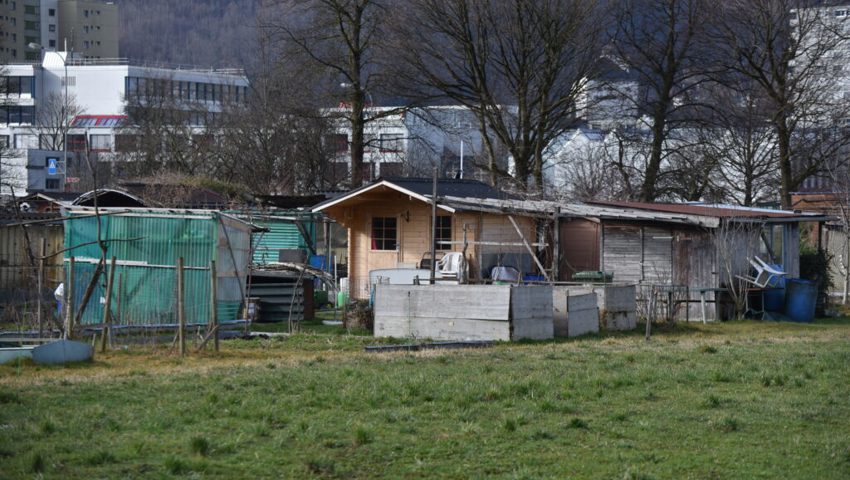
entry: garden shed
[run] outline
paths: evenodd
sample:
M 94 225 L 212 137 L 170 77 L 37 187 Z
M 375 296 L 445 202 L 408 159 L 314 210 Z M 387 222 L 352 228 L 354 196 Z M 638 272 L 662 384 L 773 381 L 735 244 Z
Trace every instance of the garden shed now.
M 85 326 L 103 323 L 103 306 L 110 259 L 116 257 L 115 282 L 111 299 L 113 324 L 143 326 L 176 324 L 177 258 L 184 258 L 185 317 L 188 325 L 205 325 L 210 321 L 211 305 L 211 285 L 216 284 L 216 306 L 219 322 L 239 319 L 246 294 L 246 281 L 251 255 L 251 232 L 258 227 L 230 215 L 212 210 L 185 210 L 138 208 L 100 208 L 96 215 L 95 208 L 75 207 L 66 211 L 65 244 L 66 285 L 73 289 L 72 305 L 78 308 L 103 254 L 98 241 L 106 246 L 104 275 L 96 282 L 93 293 L 81 321 Z M 215 283 L 211 274 L 211 261 L 216 265 Z M 72 279 L 70 263 L 73 256 L 74 262 Z
M 348 229 L 348 269 L 350 296 L 355 299 L 368 299 L 371 291 L 370 272 L 378 270 L 392 270 L 413 272 L 426 279 L 430 259 L 432 228 L 432 179 L 390 178 L 380 180 L 315 206 L 312 211 L 324 213 Z M 487 280 L 494 266 L 509 266 L 524 274 L 541 274 L 530 251 L 536 247 L 536 214 L 519 213 L 514 216 L 498 211 L 493 213 L 481 209 L 477 202 L 487 199 L 495 200 L 507 198 L 505 194 L 483 183 L 472 180 L 440 179 L 437 184 L 436 247 L 438 255 L 454 252 L 462 254 L 468 267 L 468 278 L 474 282 Z M 452 198 L 467 198 L 469 203 L 453 203 Z

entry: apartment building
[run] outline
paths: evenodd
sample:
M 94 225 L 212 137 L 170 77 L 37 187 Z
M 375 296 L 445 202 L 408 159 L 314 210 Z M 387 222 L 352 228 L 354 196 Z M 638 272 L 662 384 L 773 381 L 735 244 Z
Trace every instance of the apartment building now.
M 110 2 L 106 3 L 92 0 L 58 0 L 58 7 L 59 20 L 58 27 L 58 38 L 59 44 L 57 48 L 68 51 L 79 52 L 86 58 L 115 58 L 119 57 L 118 44 L 119 33 L 118 28 L 118 6 Z
M 4 75 L 0 77 L 2 96 L 0 103 L 0 145 L 7 147 L 2 150 L 2 182 L 13 180 L 16 195 L 24 193 L 28 184 L 35 191 L 64 190 L 69 173 L 61 168 L 65 161 L 60 154 L 49 155 L 39 154 L 33 162 L 28 162 L 29 150 L 44 150 L 54 148 L 65 141 L 49 138 L 58 130 L 64 133 L 64 125 L 50 125 L 42 114 L 58 103 L 77 106 L 78 115 L 67 119 L 67 147 L 60 150 L 72 153 L 88 149 L 106 157 L 128 146 L 122 135 L 127 133 L 127 109 L 135 105 L 145 105 L 149 98 L 167 96 L 169 109 L 192 111 L 190 121 L 193 127 L 202 130 L 211 116 L 219 114 L 227 102 L 243 102 L 248 94 L 248 79 L 241 69 L 173 68 L 166 65 L 132 64 L 125 59 L 97 59 L 64 52 L 46 51 L 40 63 L 13 63 L 6 65 Z M 29 180 L 28 172 L 51 167 L 44 158 L 58 159 L 59 165 L 54 174 L 44 177 L 51 182 L 42 188 Z
M 435 165 L 439 168 L 442 176 L 486 179 L 488 175 L 480 168 L 485 162 L 485 148 L 474 113 L 464 106 L 429 106 L 406 109 L 395 107 L 367 107 L 366 116 L 372 118 L 366 125 L 364 131 L 364 180 L 368 181 L 381 177 L 406 176 L 431 176 Z M 325 111 L 326 115 L 337 120 L 336 132 L 326 141 L 335 151 L 334 161 L 341 171 L 350 170 L 351 154 L 351 129 L 345 118 L 346 108 L 342 107 Z M 505 169 L 508 161 L 507 157 L 498 159 L 499 167 Z
M 0 62 L 39 62 L 41 53 L 28 47 L 32 43 L 38 44 L 49 50 L 63 50 L 72 51 L 85 58 L 115 58 L 119 56 L 118 45 L 118 7 L 114 3 L 92 0 L 0 0 Z

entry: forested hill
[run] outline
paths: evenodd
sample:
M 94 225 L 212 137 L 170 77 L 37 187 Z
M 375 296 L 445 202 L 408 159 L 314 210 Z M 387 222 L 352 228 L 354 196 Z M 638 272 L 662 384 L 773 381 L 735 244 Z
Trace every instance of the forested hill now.
M 112 0 L 119 5 L 121 29 L 120 38 L 120 56 L 133 59 L 152 62 L 156 61 L 203 66 L 228 67 L 244 67 L 256 54 L 256 15 L 261 0 Z

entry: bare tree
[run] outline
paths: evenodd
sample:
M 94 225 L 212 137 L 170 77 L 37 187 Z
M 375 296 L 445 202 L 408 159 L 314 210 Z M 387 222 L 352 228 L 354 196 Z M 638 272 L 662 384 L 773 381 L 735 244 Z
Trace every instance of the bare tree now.
M 708 2 L 704 0 L 625 0 L 616 4 L 617 16 L 616 30 L 610 53 L 635 73 L 641 86 L 636 92 L 623 92 L 635 103 L 638 110 L 646 112 L 649 131 L 649 152 L 640 188 L 635 194 L 641 201 L 653 201 L 664 193 L 661 188 L 664 172 L 665 143 L 671 130 L 698 121 L 704 105 L 700 97 L 700 88 L 708 81 L 711 64 L 709 52 L 704 40 L 711 13 Z
M 747 87 L 747 80 L 739 89 L 721 85 L 713 91 L 711 96 L 716 106 L 708 122 L 697 130 L 699 154 L 708 158 L 717 167 L 712 173 L 716 178 L 712 179 L 714 188 L 724 195 L 722 199 L 747 206 L 775 199 L 776 186 L 779 182 L 776 166 L 777 145 L 774 131 L 765 117 L 765 100 Z
M 847 141 L 847 135 L 836 123 L 845 116 L 846 102 L 835 93 L 834 64 L 843 67 L 841 44 L 844 40 L 839 36 L 830 10 L 825 8 L 806 8 L 812 3 L 804 0 L 728 0 L 717 5 L 715 11 L 717 18 L 714 42 L 727 70 L 750 80 L 756 94 L 767 100 L 766 111 L 777 145 L 777 163 L 780 179 L 780 200 L 784 208 L 791 208 L 791 194 L 806 178 L 820 169 L 823 162 Z
M 406 69 L 398 76 L 409 88 L 411 94 L 421 100 L 447 99 L 469 108 L 476 116 L 480 133 L 490 157 L 491 180 L 507 173 L 496 162 L 499 145 L 503 145 L 513 160 L 517 185 L 526 189 L 530 179 L 537 188 L 543 188 L 543 153 L 549 143 L 574 124 L 575 100 L 581 91 L 584 79 L 593 75 L 603 25 L 599 2 L 591 0 L 513 1 L 481 0 L 416 0 L 399 19 L 400 28 L 396 35 L 399 56 Z
M 834 224 L 834 228 L 830 228 L 828 248 L 832 257 L 832 264 L 836 269 L 842 280 L 842 304 L 847 305 L 850 300 L 850 164 L 846 155 L 838 156 L 825 163 L 825 177 L 831 185 L 831 194 L 826 195 L 828 201 L 832 204 L 831 213 L 836 216 L 838 221 Z
M 290 63 L 285 67 L 299 69 L 317 67 L 326 74 L 323 80 L 311 86 L 309 91 L 320 99 L 320 106 L 328 107 L 328 99 L 342 95 L 347 99 L 338 108 L 326 110 L 326 114 L 340 119 L 347 123 L 351 130 L 350 149 L 352 186 L 359 186 L 366 178 L 363 162 L 365 144 L 364 129 L 368 123 L 397 112 L 378 111 L 372 108 L 374 96 L 381 94 L 384 83 L 381 64 L 386 22 L 392 13 L 387 7 L 390 0 L 267 0 L 260 23 L 260 29 L 281 49 L 281 53 Z
M 216 173 L 216 178 L 229 179 L 242 183 L 252 192 L 258 194 L 306 194 L 337 187 L 347 178 L 335 178 L 330 159 L 332 155 L 332 126 L 329 120 L 314 110 L 300 110 L 286 104 L 284 99 L 296 94 L 282 85 L 280 89 L 256 88 L 251 98 L 246 104 L 229 106 L 223 117 L 219 144 L 221 160 Z
M 200 103 L 200 99 L 182 99 L 174 94 L 175 84 L 170 78 L 139 79 L 138 89 L 128 97 L 125 107 L 127 121 L 119 130 L 116 148 L 119 152 L 118 158 L 125 161 L 128 175 L 146 176 L 165 171 L 171 171 L 191 175 L 202 175 L 217 162 L 217 151 L 214 138 L 216 114 Z
M 721 285 L 725 286 L 734 304 L 736 318 L 742 318 L 746 311 L 748 289 L 753 287 L 743 278 L 749 275 L 749 265 L 748 260 L 758 252 L 760 237 L 764 225 L 759 223 L 738 221 L 734 218 L 722 218 L 720 224 L 713 232 L 715 241 Z
M 31 134 L 39 136 L 39 148 L 46 150 L 62 151 L 64 147 L 65 139 L 75 117 L 84 113 L 84 109 L 78 105 L 75 98 L 71 96 L 66 99 L 62 93 L 50 92 L 39 103 L 34 124 L 30 130 Z

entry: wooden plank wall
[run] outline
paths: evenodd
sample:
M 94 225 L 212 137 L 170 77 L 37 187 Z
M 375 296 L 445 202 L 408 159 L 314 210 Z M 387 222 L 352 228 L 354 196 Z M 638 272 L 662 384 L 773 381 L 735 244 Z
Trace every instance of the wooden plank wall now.
M 31 248 L 33 254 L 38 256 L 42 237 L 46 240 L 46 250 L 48 255 L 60 251 L 64 248 L 64 230 L 61 225 L 33 225 L 26 227 L 31 245 L 27 244 L 26 238 L 22 229 L 18 227 L 8 227 L 0 228 L 0 291 L 7 292 L 30 289 L 36 285 L 37 269 L 31 265 L 27 252 L 27 248 Z M 60 254 L 52 256 L 46 260 L 45 271 L 45 289 L 55 289 L 63 280 L 64 271 L 62 263 L 64 257 Z
M 579 219 L 563 219 L 560 225 L 559 280 L 564 281 L 571 281 L 573 274 L 579 271 L 594 271 L 600 269 L 600 224 L 589 220 Z
M 719 278 L 714 237 L 710 231 L 697 229 L 676 229 L 674 233 L 674 283 L 681 285 L 687 285 L 693 289 L 701 287 L 719 287 Z M 689 309 L 688 316 L 691 321 L 701 319 L 702 312 L 699 293 L 691 290 L 689 298 L 693 303 L 689 303 Z M 714 302 L 716 297 L 715 292 L 707 292 L 706 297 L 708 303 L 706 309 L 706 317 L 710 320 L 717 318 L 717 306 Z
M 639 283 L 642 279 L 641 230 L 640 226 L 622 225 L 605 225 L 603 235 L 602 260 L 602 271 L 613 272 L 615 282 L 634 283 Z

